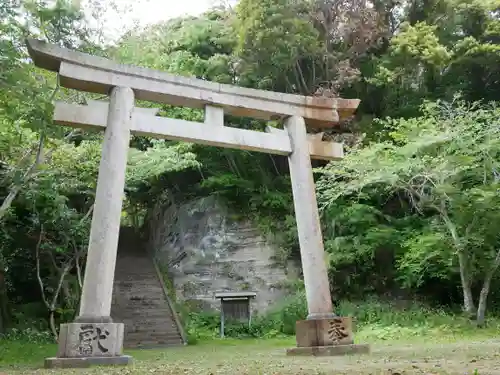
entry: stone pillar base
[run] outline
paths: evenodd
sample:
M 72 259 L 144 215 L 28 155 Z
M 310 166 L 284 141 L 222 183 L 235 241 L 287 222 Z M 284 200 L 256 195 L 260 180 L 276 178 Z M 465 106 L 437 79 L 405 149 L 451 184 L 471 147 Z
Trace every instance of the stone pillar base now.
M 45 368 L 50 369 L 61 368 L 59 369 L 68 368 L 87 368 L 93 366 L 124 366 L 132 364 L 133 360 L 131 356 L 122 355 L 124 356 L 108 357 L 97 357 L 75 358 L 60 358 L 54 357 L 45 359 Z
M 348 317 L 336 317 L 328 319 L 305 320 L 296 322 L 296 337 L 297 347 L 286 350 L 288 355 L 328 356 L 354 354 L 365 354 L 370 352 L 369 345 L 363 344 L 364 345 L 354 344 L 352 329 L 352 318 Z
M 368 344 L 352 344 L 350 345 L 319 346 L 311 347 L 303 347 L 291 348 L 286 351 L 287 356 L 336 356 L 356 354 L 370 354 L 370 348 Z
M 132 357 L 122 355 L 123 349 L 124 324 L 120 323 L 71 323 L 67 324 L 62 324 L 60 328 L 57 358 L 47 358 L 45 362 L 45 368 L 53 368 L 88 367 L 94 365 L 127 365 L 132 363 Z

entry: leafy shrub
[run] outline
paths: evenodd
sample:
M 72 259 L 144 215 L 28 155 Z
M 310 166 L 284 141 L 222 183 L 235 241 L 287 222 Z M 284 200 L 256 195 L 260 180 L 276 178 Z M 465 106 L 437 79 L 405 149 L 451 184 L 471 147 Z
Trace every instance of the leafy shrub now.
M 47 331 L 39 331 L 35 329 L 28 328 L 24 329 L 15 329 L 15 328 L 8 331 L 4 334 L 0 334 L 0 340 L 11 341 L 17 341 L 36 344 L 41 344 L 54 343 L 54 338 L 51 332 Z
M 219 314 L 212 312 L 204 312 L 200 313 L 192 312 L 184 312 L 183 319 L 185 326 L 185 330 L 187 335 L 188 343 L 192 345 L 204 340 L 216 337 L 219 333 L 220 329 L 220 318 Z
M 442 309 L 432 308 L 420 302 L 403 300 L 395 301 L 386 301 L 371 297 L 367 297 L 363 302 L 353 302 L 341 301 L 336 309 L 336 313 L 341 316 L 352 316 L 357 338 L 365 339 L 389 340 L 419 337 L 424 337 L 430 334 L 436 336 L 453 336 L 457 334 L 471 333 L 474 329 L 463 315 Z M 253 317 L 251 324 L 226 322 L 225 331 L 225 337 L 242 338 L 271 338 L 295 335 L 295 321 L 305 319 L 307 315 L 306 299 L 303 291 L 299 291 L 291 297 L 265 314 Z M 194 344 L 200 341 L 220 337 L 220 317 L 218 313 L 191 313 L 187 328 L 190 344 Z M 493 329 L 500 324 L 497 319 L 491 318 L 489 327 Z
M 225 336 L 229 337 L 246 338 L 250 337 L 259 338 L 267 338 L 291 335 L 295 334 L 295 324 L 297 320 L 305 319 L 307 312 L 304 293 L 300 292 L 295 295 L 265 314 L 252 317 L 252 321 L 250 325 L 245 323 L 233 322 L 226 322 L 225 327 Z M 220 317 L 218 313 L 197 313 L 191 312 L 185 320 L 186 329 L 189 343 L 194 344 L 201 340 L 209 338 L 214 338 L 220 336 Z

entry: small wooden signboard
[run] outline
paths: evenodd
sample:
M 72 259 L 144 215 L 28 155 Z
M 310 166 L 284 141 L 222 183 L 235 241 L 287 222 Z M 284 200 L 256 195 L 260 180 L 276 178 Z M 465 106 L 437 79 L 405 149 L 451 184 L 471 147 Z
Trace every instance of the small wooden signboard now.
M 221 300 L 220 314 L 221 318 L 221 326 L 220 331 L 221 337 L 224 337 L 224 329 L 226 321 L 248 322 L 250 327 L 251 321 L 251 313 L 250 300 L 256 297 L 256 292 L 221 292 L 215 294 L 215 298 Z

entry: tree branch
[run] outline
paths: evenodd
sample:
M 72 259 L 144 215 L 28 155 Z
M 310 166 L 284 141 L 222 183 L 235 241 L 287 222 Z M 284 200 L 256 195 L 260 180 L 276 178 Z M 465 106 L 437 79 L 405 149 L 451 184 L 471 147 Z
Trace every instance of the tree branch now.
M 38 167 L 43 161 L 43 145 L 45 136 L 43 131 L 41 132 L 36 155 L 35 160 L 32 164 L 24 174 L 20 182 L 11 186 L 10 191 L 7 197 L 5 198 L 0 207 L 0 222 L 2 221 L 5 215 L 10 208 L 13 202 L 21 190 L 24 184 L 28 182 L 30 178 Z M 74 130 L 64 138 L 64 141 L 67 141 L 71 139 L 77 131 Z M 55 149 L 51 149 L 46 155 L 45 159 L 48 160 L 51 156 Z
M 298 60 L 297 59 L 296 64 L 297 68 L 301 82 L 304 88 L 304 94 L 307 95 L 309 94 L 309 87 L 308 87 L 306 82 L 304 76 L 302 69 Z
M 43 223 L 40 227 L 40 233 L 38 241 L 35 250 L 36 266 L 36 270 L 37 278 L 41 293 L 42 300 L 47 308 L 49 312 L 49 322 L 51 330 L 56 340 L 58 335 L 54 316 L 56 308 L 55 307 L 64 282 L 66 276 L 70 270 L 74 260 L 74 256 L 65 262 L 61 272 L 60 268 L 55 264 L 55 259 L 53 259 L 52 254 L 50 254 L 53 262 L 56 269 L 59 273 L 59 278 L 57 287 L 53 295 L 50 304 L 46 295 L 43 281 L 41 277 L 40 256 L 40 249 L 42 241 L 44 234 Z
M 66 263 L 60 275 L 58 285 L 56 290 L 54 294 L 49 308 L 50 316 L 50 324 L 52 332 L 56 340 L 57 340 L 58 335 L 55 323 L 55 315 L 54 317 L 55 310 L 55 306 L 65 279 L 67 274 L 71 268 L 71 265 L 74 259 L 70 259 L 72 260 L 67 262 Z
M 87 220 L 92 213 L 94 209 L 95 205 L 95 204 L 96 203 L 92 204 L 87 212 L 80 221 L 79 225 L 80 224 L 84 224 L 82 223 Z
M 81 291 L 83 287 L 83 281 L 81 268 L 80 263 L 80 256 L 78 253 L 77 256 L 75 258 L 75 264 L 77 273 L 77 277 L 78 283 L 80 290 Z
M 43 225 L 41 225 L 40 228 L 39 238 L 37 242 L 37 244 L 35 250 L 36 268 L 37 278 L 41 292 L 41 294 L 42 300 L 49 310 L 50 306 L 46 297 L 43 282 L 41 278 L 40 269 L 40 248 L 42 240 L 44 233 Z

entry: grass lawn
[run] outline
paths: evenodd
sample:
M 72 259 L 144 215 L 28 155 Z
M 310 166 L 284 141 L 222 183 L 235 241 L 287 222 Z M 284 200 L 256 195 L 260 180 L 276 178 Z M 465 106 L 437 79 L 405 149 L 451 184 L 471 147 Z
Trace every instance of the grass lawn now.
M 25 374 L 95 374 L 103 375 L 126 374 L 207 374 L 247 375 L 259 374 L 266 375 L 283 374 L 393 374 L 424 374 L 489 375 L 500 374 L 500 339 L 495 338 L 497 330 L 483 330 L 466 336 L 438 335 L 430 331 L 428 336 L 405 337 L 395 340 L 380 339 L 380 334 L 374 335 L 372 329 L 371 333 L 361 332 L 357 335 L 357 342 L 371 343 L 372 351 L 370 355 L 335 357 L 285 357 L 285 348 L 294 346 L 294 338 L 257 340 L 251 339 L 242 340 L 230 339 L 209 341 L 197 345 L 177 348 L 129 351 L 135 360 L 134 365 L 124 368 L 97 368 L 81 370 L 48 370 L 40 369 L 45 357 L 54 355 L 56 351 L 55 345 L 14 342 L 0 342 L 0 374 L 16 375 Z

